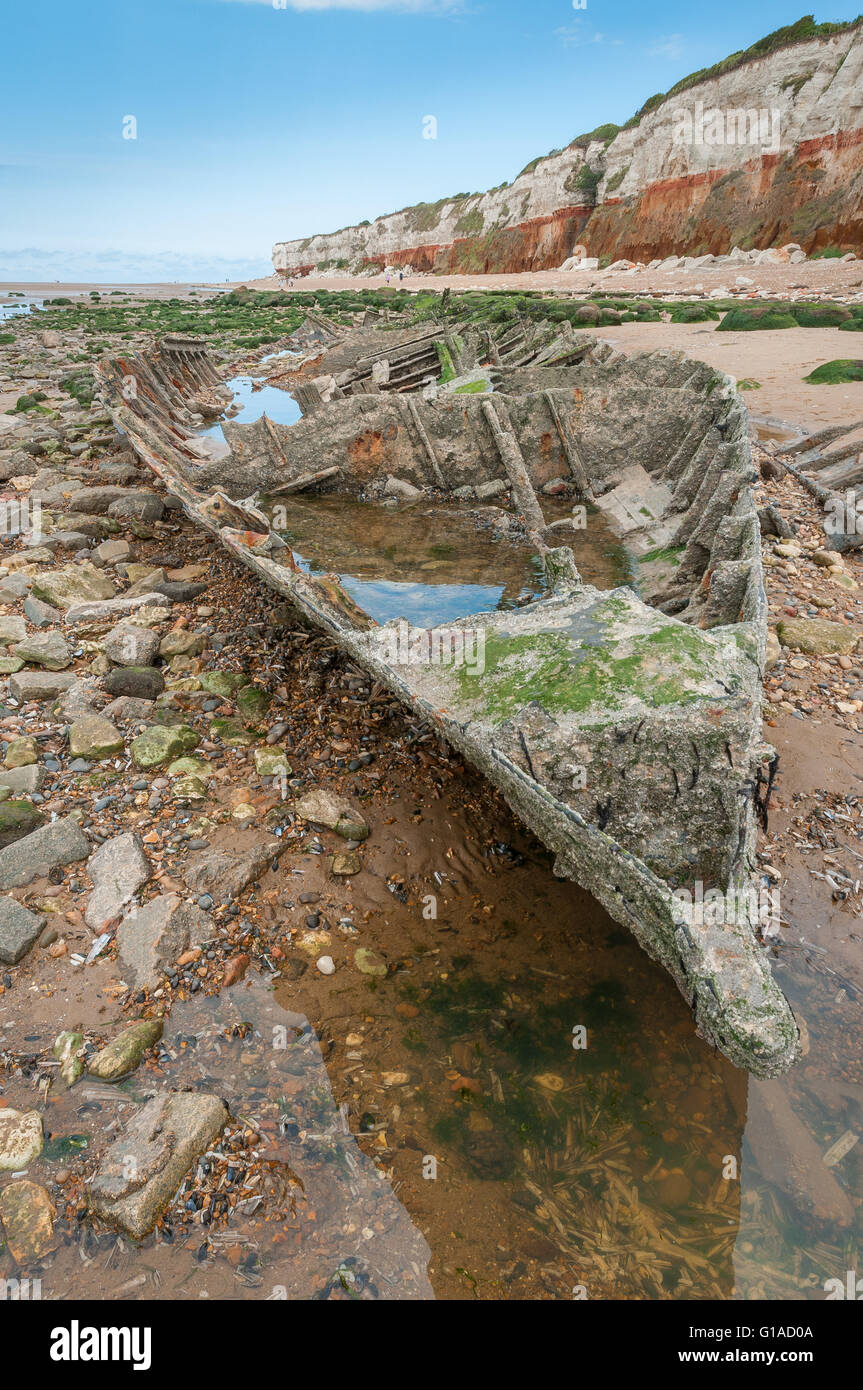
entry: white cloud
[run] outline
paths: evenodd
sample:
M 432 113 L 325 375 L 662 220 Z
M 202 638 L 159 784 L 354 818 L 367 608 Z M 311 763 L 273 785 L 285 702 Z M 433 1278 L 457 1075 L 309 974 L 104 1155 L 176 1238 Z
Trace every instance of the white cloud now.
M 677 60 L 683 56 L 685 49 L 684 35 L 678 34 L 673 34 L 657 39 L 647 50 L 648 56 L 673 60 Z

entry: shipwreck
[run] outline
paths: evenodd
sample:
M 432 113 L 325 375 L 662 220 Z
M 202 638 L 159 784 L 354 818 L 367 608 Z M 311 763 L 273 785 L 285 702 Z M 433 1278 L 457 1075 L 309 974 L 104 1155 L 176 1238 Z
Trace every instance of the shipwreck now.
M 581 884 L 669 971 L 689 1004 L 699 1033 L 741 1067 L 763 1078 L 783 1072 L 798 1056 L 799 1036 L 791 1008 L 774 979 L 754 902 L 762 901 L 754 843 L 769 791 L 772 752 L 761 740 L 761 692 L 767 625 L 747 412 L 731 378 L 671 350 L 627 356 L 564 323 L 357 323 L 350 329 L 311 316 L 265 371 L 300 404 L 297 423 L 224 421 L 217 444 L 200 429 L 230 406 L 229 372 L 195 338 L 165 337 L 146 352 L 102 360 L 98 373 L 101 396 L 120 430 L 194 521 L 435 728 L 496 786 L 522 821 L 554 852 L 556 873 Z M 278 505 L 299 497 L 366 499 L 377 509 L 419 508 L 424 525 L 446 537 L 447 518 L 459 510 L 508 545 L 518 541 L 542 561 L 542 591 L 448 621 L 436 660 L 416 658 L 425 635 L 399 616 L 379 622 L 348 589 L 335 561 L 317 569 L 301 562 L 277 521 Z M 580 541 L 595 523 L 614 533 L 628 568 L 608 588 L 585 582 L 579 570 Z M 459 633 L 474 662 L 440 657 L 460 647 Z M 326 512 L 317 545 L 327 549 Z

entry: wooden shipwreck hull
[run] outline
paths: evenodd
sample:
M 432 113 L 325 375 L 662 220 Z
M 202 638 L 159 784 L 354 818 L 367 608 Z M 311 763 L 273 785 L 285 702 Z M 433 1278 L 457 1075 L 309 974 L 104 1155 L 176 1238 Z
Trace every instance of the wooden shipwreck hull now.
M 738 1065 L 760 1076 L 778 1075 L 797 1058 L 799 1031 L 759 938 L 754 843 L 771 750 L 761 740 L 761 685 L 766 639 L 766 611 L 746 409 L 731 379 L 674 351 L 626 356 L 563 325 L 341 331 L 318 319 L 304 326 L 291 346 L 305 351 L 284 379 L 306 412 L 294 426 L 224 424 L 230 452 L 210 458 L 195 432 L 221 378 L 200 341 L 164 338 L 148 353 L 101 362 L 100 393 L 118 426 L 195 522 L 437 729 L 498 787 L 516 813 L 555 853 L 555 872 L 581 883 L 670 972 L 691 1007 L 698 1031 Z M 508 498 L 545 565 L 549 592 L 515 610 L 483 613 L 448 624 L 434 660 L 430 635 L 399 621 L 378 627 L 331 575 L 314 576 L 301 569 L 256 502 L 259 496 L 313 488 L 346 495 L 379 494 L 384 486 L 473 503 L 485 497 Z M 564 479 L 573 499 L 615 529 L 632 560 L 633 580 L 606 592 L 583 583 L 578 573 L 578 530 L 545 520 L 541 497 Z M 481 659 L 469 666 L 441 656 L 460 636 Z

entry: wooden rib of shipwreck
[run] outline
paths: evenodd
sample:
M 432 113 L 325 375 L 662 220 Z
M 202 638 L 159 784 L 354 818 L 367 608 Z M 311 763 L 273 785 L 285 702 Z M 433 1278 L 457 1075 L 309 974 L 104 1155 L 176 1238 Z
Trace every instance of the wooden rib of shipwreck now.
M 738 1065 L 764 1077 L 780 1074 L 796 1059 L 800 1037 L 790 1007 L 774 979 L 750 909 L 758 891 L 754 853 L 766 761 L 772 752 L 761 739 L 760 700 L 766 640 L 766 608 L 746 409 L 731 379 L 674 351 L 626 356 L 564 324 L 451 327 L 433 337 L 440 381 L 429 387 L 429 334 L 394 330 L 325 331 L 317 322 L 293 343 L 309 349 L 289 383 L 312 407 L 295 425 L 225 423 L 229 454 L 207 458 L 189 412 L 220 380 L 202 342 L 164 338 L 146 353 L 103 360 L 98 371 L 102 399 L 142 460 L 162 479 L 191 519 L 429 722 L 495 784 L 521 819 L 555 852 L 555 873 L 581 883 L 669 971 L 691 1007 L 698 1031 Z M 475 667 L 414 659 L 401 622 L 379 626 L 349 598 L 336 577 L 306 574 L 256 504 L 256 496 L 310 486 L 335 495 L 368 494 L 389 478 L 460 499 L 489 483 L 508 491 L 547 567 L 549 593 L 512 611 L 483 613 L 447 626 L 481 638 L 484 660 Z M 551 544 L 567 532 L 544 524 L 541 489 L 560 477 L 615 528 L 632 559 L 633 582 L 605 592 L 583 583 L 577 572 L 577 531 L 568 531 L 572 548 Z

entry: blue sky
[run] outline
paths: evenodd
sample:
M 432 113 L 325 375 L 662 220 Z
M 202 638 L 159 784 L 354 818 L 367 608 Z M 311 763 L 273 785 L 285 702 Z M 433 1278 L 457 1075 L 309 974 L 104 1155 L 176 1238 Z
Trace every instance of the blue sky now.
M 125 0 L 33 0 L 5 6 L 0 63 L 0 278 L 134 280 L 239 278 L 268 273 L 272 242 L 336 228 L 414 203 L 462 191 L 478 191 L 510 179 L 531 159 L 608 120 L 623 122 L 650 95 L 798 17 L 804 6 L 769 0 L 758 6 L 734 0 L 706 9 L 687 0 L 590 0 L 579 10 L 568 0 L 148 0 L 134 5 Z M 858 1 L 815 12 L 818 19 L 851 19 L 860 7 Z M 432 114 L 438 121 L 437 140 L 422 139 L 422 119 Z M 127 116 L 137 121 L 137 139 L 122 138 Z

